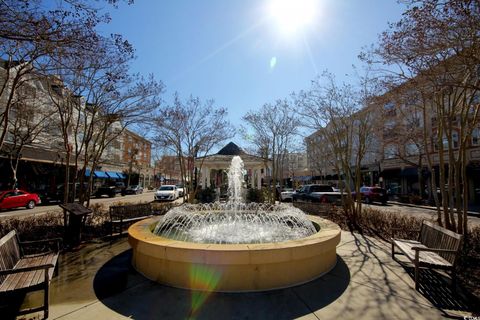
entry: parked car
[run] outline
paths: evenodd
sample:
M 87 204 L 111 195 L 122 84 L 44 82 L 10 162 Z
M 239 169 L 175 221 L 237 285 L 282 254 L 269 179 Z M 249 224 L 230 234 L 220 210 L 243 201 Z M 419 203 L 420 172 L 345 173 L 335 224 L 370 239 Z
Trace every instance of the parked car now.
M 176 185 L 178 191 L 179 197 L 183 197 L 184 193 L 184 186 L 180 184 L 178 185 Z
M 157 189 L 157 190 L 154 195 L 154 200 L 157 201 L 173 201 L 179 198 L 179 194 L 176 185 L 164 185 Z
M 125 195 L 125 190 L 126 190 L 125 186 L 123 182 L 113 182 L 115 183 L 111 183 L 103 185 L 97 188 L 94 194 L 96 198 L 97 197 L 100 197 L 104 195 L 106 195 L 109 197 L 115 197 L 117 193 L 118 194 Z
M 387 192 L 385 189 L 378 187 L 361 187 L 359 191 L 361 195 L 361 200 L 365 201 L 365 203 L 369 204 L 373 202 L 379 202 L 383 204 L 384 206 L 387 202 L 388 198 Z M 352 195 L 355 199 L 357 193 L 353 192 L 352 191 Z
M 41 200 L 42 204 L 47 204 L 51 202 L 60 202 L 64 201 L 64 195 L 65 191 L 64 184 L 62 183 L 55 186 L 45 185 L 35 191 L 39 196 Z M 77 199 L 81 191 L 81 184 L 77 182 L 75 185 L 75 194 Z M 73 198 L 73 183 L 70 183 L 70 194 Z M 88 188 L 88 183 L 84 182 L 83 191 L 86 192 Z M 69 201 L 74 201 L 71 198 Z
M 143 192 L 143 188 L 139 185 L 131 185 L 126 188 L 124 193 L 127 195 L 130 194 L 142 194 Z
M 310 185 L 306 185 L 302 186 L 299 190 L 292 194 L 292 202 L 309 202 L 332 203 L 340 203 L 342 196 L 340 192 L 333 191 L 333 187 L 327 185 L 314 184 Z
M 0 209 L 8 209 L 20 207 L 25 207 L 28 209 L 33 209 L 37 204 L 41 203 L 39 196 L 35 193 L 31 193 L 21 190 L 15 189 L 17 190 L 9 190 L 0 192 Z
M 285 188 L 281 191 L 280 196 L 280 200 L 283 201 L 292 201 L 292 196 L 295 191 L 293 188 Z

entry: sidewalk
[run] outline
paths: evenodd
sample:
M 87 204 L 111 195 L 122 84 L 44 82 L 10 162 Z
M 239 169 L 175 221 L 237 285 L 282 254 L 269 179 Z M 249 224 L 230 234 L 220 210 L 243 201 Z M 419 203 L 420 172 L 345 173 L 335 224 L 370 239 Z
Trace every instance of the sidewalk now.
M 284 289 L 254 293 L 219 293 L 197 292 L 164 286 L 146 279 L 130 267 L 131 251 L 125 238 L 112 243 L 99 243 L 87 245 L 77 252 L 67 252 L 61 256 L 59 274 L 51 283 L 50 319 L 173 319 L 366 319 L 439 319 L 446 316 L 469 316 L 469 305 L 449 290 L 439 275 L 426 274 L 430 287 L 422 287 L 420 293 L 414 290 L 414 282 L 408 271 L 391 259 L 389 245 L 378 240 L 342 231 L 342 240 L 337 249 L 338 259 L 336 267 L 327 275 L 306 284 Z M 26 297 L 25 306 L 40 298 L 41 294 Z

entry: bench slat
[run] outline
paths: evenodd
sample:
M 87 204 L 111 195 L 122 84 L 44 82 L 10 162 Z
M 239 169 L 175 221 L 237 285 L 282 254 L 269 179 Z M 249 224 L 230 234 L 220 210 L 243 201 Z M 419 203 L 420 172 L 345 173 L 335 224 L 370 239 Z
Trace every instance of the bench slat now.
M 0 286 L 0 292 L 4 292 L 9 291 L 22 289 L 30 287 L 36 286 L 44 282 L 44 269 L 39 269 L 41 270 L 37 270 L 12 274 L 7 276 Z M 51 264 L 56 265 L 58 257 L 58 255 L 54 253 L 47 254 L 33 257 L 23 258 L 19 261 L 15 268 L 21 268 L 28 267 L 37 266 L 45 264 Z M 49 268 L 48 273 L 48 277 L 50 280 L 53 276 L 54 268 Z
M 42 289 L 44 293 L 43 305 L 35 308 L 25 309 L 18 310 L 18 314 L 26 314 L 43 310 L 45 319 L 48 319 L 48 301 L 49 283 L 53 276 L 58 259 L 58 252 L 54 252 L 42 253 L 34 255 L 25 255 L 15 230 L 12 231 L 0 239 L 0 270 L 3 274 L 0 277 L 0 293 L 5 294 L 21 290 L 25 292 L 33 291 Z M 53 239 L 47 239 L 39 242 L 47 242 Z M 57 251 L 59 248 L 57 241 Z
M 419 290 L 420 267 L 450 269 L 452 274 L 452 285 L 455 281 L 455 265 L 457 257 L 460 253 L 461 244 L 463 236 L 446 229 L 428 221 L 423 221 L 418 241 L 398 239 L 392 238 L 391 247 L 391 254 L 393 259 L 395 259 L 395 247 L 398 247 L 402 253 L 406 255 L 409 260 L 414 264 L 415 270 L 415 289 Z M 412 250 L 413 247 L 424 249 L 439 250 L 435 251 Z M 416 255 L 418 251 L 418 260 L 416 260 Z
M 453 264 L 446 260 L 435 252 L 420 251 L 419 256 L 419 262 L 423 264 L 433 265 L 441 267 L 451 267 Z M 411 249 L 413 247 L 428 248 L 421 243 L 417 241 L 411 240 L 399 240 L 395 239 L 397 240 L 393 240 L 395 244 L 411 261 L 415 261 L 415 250 Z

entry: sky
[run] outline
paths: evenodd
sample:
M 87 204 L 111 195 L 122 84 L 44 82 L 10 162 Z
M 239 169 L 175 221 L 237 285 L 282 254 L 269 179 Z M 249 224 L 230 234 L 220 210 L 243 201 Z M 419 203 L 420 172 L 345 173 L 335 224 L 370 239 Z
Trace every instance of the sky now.
M 388 22 L 398 21 L 404 8 L 394 0 L 190 0 L 135 0 L 133 5 L 121 4 L 117 10 L 107 6 L 113 21 L 101 28 L 101 33 L 120 33 L 134 45 L 137 58 L 132 64 L 132 71 L 146 75 L 151 73 L 165 84 L 166 91 L 163 97 L 166 103 L 171 101 L 174 92 L 178 92 L 182 97 L 197 96 L 203 100 L 214 99 L 218 107 L 228 108 L 230 122 L 238 127 L 247 111 L 259 109 L 263 104 L 287 97 L 293 92 L 309 88 L 312 80 L 323 71 L 327 69 L 341 79 L 352 72 L 352 65 L 361 65 L 357 57 L 362 48 L 376 42 L 380 33 L 388 28 Z

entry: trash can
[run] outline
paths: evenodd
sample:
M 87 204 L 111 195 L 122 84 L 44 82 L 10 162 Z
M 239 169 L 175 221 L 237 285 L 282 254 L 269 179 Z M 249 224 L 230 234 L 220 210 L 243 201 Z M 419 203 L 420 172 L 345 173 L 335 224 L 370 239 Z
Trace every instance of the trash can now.
M 64 215 L 64 242 L 67 247 L 71 248 L 75 247 L 79 245 L 81 241 L 81 234 L 86 218 L 88 214 L 92 213 L 92 210 L 78 203 L 68 203 L 66 204 L 62 204 L 59 206 L 63 209 Z

